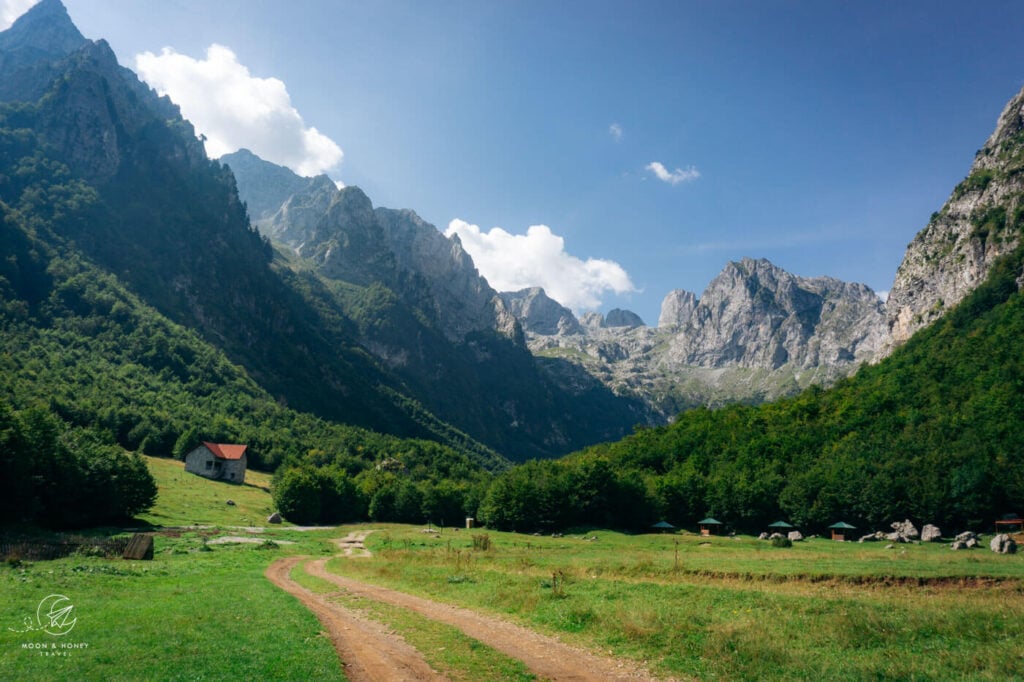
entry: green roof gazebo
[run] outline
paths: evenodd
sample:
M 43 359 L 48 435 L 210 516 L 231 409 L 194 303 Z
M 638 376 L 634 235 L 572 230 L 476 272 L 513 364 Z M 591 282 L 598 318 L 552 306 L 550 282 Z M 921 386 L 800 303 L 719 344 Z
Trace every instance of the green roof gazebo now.
M 711 517 L 708 517 L 698 522 L 701 536 L 709 536 L 718 533 L 724 524 L 721 522 Z
M 828 527 L 831 531 L 831 539 L 835 541 L 845 541 L 847 532 L 848 531 L 856 530 L 856 527 L 844 522 L 840 521 Z
M 788 532 L 795 529 L 796 527 L 784 521 L 777 521 L 773 523 L 768 525 L 769 532 L 777 532 L 781 534 L 788 534 Z
M 673 525 L 665 521 L 660 521 L 652 525 L 651 528 L 658 530 L 660 532 L 665 532 L 674 531 L 676 527 Z

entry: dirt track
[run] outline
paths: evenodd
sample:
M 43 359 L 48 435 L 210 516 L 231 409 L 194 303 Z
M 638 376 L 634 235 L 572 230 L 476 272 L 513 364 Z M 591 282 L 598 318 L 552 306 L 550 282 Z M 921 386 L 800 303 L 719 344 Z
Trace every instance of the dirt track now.
M 304 570 L 311 575 L 331 582 L 351 594 L 405 608 L 429 619 L 453 626 L 473 638 L 525 664 L 534 674 L 543 679 L 594 682 L 613 680 L 656 680 L 647 671 L 632 663 L 594 654 L 565 644 L 553 638 L 498 618 L 350 579 L 328 572 L 325 567 L 327 559 L 309 561 Z M 288 572 L 303 558 L 292 557 L 276 561 L 267 571 L 268 578 L 297 597 L 318 616 L 329 632 L 350 680 L 445 679 L 427 666 L 419 654 L 401 639 L 353 611 L 306 590 L 289 579 Z M 366 535 L 351 534 L 338 543 L 347 556 L 367 556 L 361 542 Z M 413 671 L 409 657 L 414 657 L 424 668 Z M 367 676 L 356 676 L 365 669 Z M 394 640 L 400 641 L 401 647 L 396 647 Z M 378 641 L 382 636 L 389 641 Z
M 446 678 L 430 668 L 420 653 L 401 638 L 388 632 L 382 624 L 364 617 L 357 612 L 327 600 L 327 595 L 313 593 L 299 585 L 289 577 L 291 570 L 304 557 L 290 557 L 273 562 L 265 574 L 274 584 L 295 596 L 316 615 L 325 628 L 342 662 L 345 674 L 350 682 L 361 682 L 395 680 L 446 680 Z

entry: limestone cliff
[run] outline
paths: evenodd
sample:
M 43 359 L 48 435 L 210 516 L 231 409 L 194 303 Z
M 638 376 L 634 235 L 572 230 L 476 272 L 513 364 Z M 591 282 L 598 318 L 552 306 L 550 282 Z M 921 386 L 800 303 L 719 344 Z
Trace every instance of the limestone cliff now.
M 903 343 L 917 330 L 935 320 L 960 301 L 985 279 L 994 260 L 1018 246 L 1024 220 L 1024 89 L 1007 104 L 998 120 L 995 130 L 977 154 L 968 177 L 956 186 L 946 203 L 910 243 L 896 276 L 887 305 L 892 346 Z
M 412 211 L 376 208 L 362 190 L 354 186 L 339 188 L 326 176 L 301 178 L 285 168 L 265 161 L 246 151 L 224 157 L 238 179 L 241 196 L 248 204 L 257 228 L 270 238 L 293 249 L 296 254 L 315 265 L 320 274 L 330 279 L 366 286 L 376 282 L 385 285 L 430 319 L 435 329 L 454 342 L 462 342 L 469 333 L 493 330 L 521 343 L 521 330 L 516 318 L 476 269 L 457 237 L 448 238 Z M 282 200 L 272 212 L 269 207 L 277 198 Z
M 580 365 L 618 393 L 641 399 L 655 412 L 665 418 L 694 405 L 763 400 L 790 394 L 813 383 L 828 383 L 853 372 L 862 362 L 874 360 L 887 338 L 884 305 L 875 293 L 864 285 L 845 283 L 828 277 L 806 278 L 793 275 L 764 260 L 745 259 L 727 265 L 699 297 L 678 289 L 665 296 L 658 328 L 645 327 L 636 316 L 625 311 L 611 311 L 607 318 L 597 313 L 585 313 L 576 332 L 556 332 L 551 325 L 524 324 L 530 347 L 541 356 L 562 358 Z

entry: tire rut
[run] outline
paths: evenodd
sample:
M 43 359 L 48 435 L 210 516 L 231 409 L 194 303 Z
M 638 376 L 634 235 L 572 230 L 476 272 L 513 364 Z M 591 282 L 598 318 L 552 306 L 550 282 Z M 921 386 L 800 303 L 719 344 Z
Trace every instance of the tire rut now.
M 340 658 L 346 676 L 350 682 L 389 682 L 393 680 L 448 680 L 432 669 L 419 652 L 400 637 L 387 631 L 383 625 L 365 617 L 353 610 L 327 600 L 326 596 L 312 592 L 291 579 L 290 571 L 306 557 L 288 557 L 272 563 L 265 572 L 266 577 L 274 584 L 297 598 L 319 618 Z
M 328 581 L 350 594 L 406 609 L 434 621 L 454 627 L 470 637 L 522 663 L 539 678 L 559 682 L 655 681 L 659 679 L 637 663 L 599 655 L 564 643 L 554 638 L 496 617 L 359 581 L 329 572 L 326 568 L 327 557 L 309 561 L 304 568 L 309 575 Z M 297 597 L 318 616 L 329 632 L 351 680 L 445 679 L 427 665 L 417 651 L 395 635 L 388 635 L 378 623 L 374 629 L 377 635 L 400 641 L 403 648 L 411 650 L 428 672 L 412 672 L 413 677 L 399 676 L 395 668 L 388 669 L 383 664 L 374 668 L 382 677 L 357 677 L 355 673 L 368 665 L 358 657 L 368 654 L 355 648 L 361 642 L 374 650 L 373 635 L 352 635 L 353 623 L 361 622 L 363 631 L 372 622 L 352 610 L 330 602 L 298 585 L 287 576 L 290 571 L 303 557 L 293 557 L 276 561 L 267 571 L 268 578 Z M 371 531 L 350 533 L 347 537 L 335 541 L 342 550 L 338 557 L 370 557 L 362 542 Z M 332 626 L 340 633 L 336 640 Z

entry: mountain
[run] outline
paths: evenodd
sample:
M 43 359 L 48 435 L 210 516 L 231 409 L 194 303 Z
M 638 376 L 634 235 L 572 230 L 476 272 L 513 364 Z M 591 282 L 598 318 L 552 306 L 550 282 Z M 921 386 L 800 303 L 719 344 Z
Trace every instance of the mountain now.
M 938 524 L 949 536 L 964 530 L 990 533 L 992 521 L 1017 510 L 1024 493 L 1024 460 L 1019 453 L 1024 437 L 1024 296 L 1018 283 L 1024 266 L 1024 246 L 994 261 L 984 282 L 940 320 L 921 331 L 877 364 L 869 365 L 827 390 L 813 387 L 796 396 L 757 406 L 735 404 L 716 409 L 693 409 L 679 415 L 672 424 L 638 431 L 620 442 L 599 445 L 556 461 L 533 462 L 507 470 L 490 486 L 477 516 L 493 527 L 550 530 L 593 525 L 631 528 L 642 532 L 658 519 L 689 528 L 710 515 L 741 531 L 758 533 L 774 520 L 785 519 L 807 532 L 823 532 L 840 518 L 867 532 L 888 528 L 894 519 L 910 519 L 915 525 Z
M 530 302 L 529 308 L 512 306 L 527 313 L 525 325 L 529 346 L 540 356 L 575 362 L 621 395 L 634 395 L 667 420 L 686 407 L 733 402 L 757 402 L 791 394 L 813 383 L 830 383 L 856 370 L 862 363 L 874 360 L 886 340 L 886 321 L 883 302 L 868 287 L 824 277 L 806 278 L 795 276 L 764 260 L 745 259 L 727 265 L 699 297 L 679 289 L 665 296 L 658 328 L 646 327 L 637 315 L 616 309 L 604 316 L 587 314 L 582 322 L 538 291 L 502 296 Z
M 376 207 L 358 186 L 339 188 L 325 176 L 301 179 L 283 168 L 241 152 L 221 158 L 235 173 L 241 198 L 250 206 L 268 196 L 281 197 L 296 186 L 300 189 L 284 199 L 276 211 L 265 210 L 255 224 L 280 250 L 279 272 L 334 318 L 351 321 L 354 340 L 380 363 L 395 380 L 431 412 L 514 459 L 562 454 L 589 443 L 622 436 L 636 423 L 652 419 L 638 399 L 617 396 L 597 381 L 580 378 L 575 368 L 550 367 L 551 362 L 535 360 L 525 345 L 522 329 L 507 300 L 494 291 L 476 269 L 457 237 L 448 238 L 412 211 Z M 267 189 L 268 178 L 283 182 L 281 188 Z M 574 381 L 563 382 L 564 375 L 574 375 Z
M 939 318 L 983 281 L 995 260 L 1014 249 L 1020 241 L 1020 229 L 1024 221 L 1024 89 L 1008 102 L 998 120 L 994 131 L 976 155 L 968 176 L 957 185 L 941 210 L 933 214 L 927 226 L 919 232 L 911 242 L 899 267 L 888 299 L 889 323 L 893 346 L 903 343 L 915 332 Z
M 0 173 L 5 182 L 3 201 L 47 221 L 65 194 L 76 196 L 75 208 L 52 220 L 52 229 L 42 234 L 52 247 L 71 248 L 78 257 L 115 277 L 148 305 L 177 324 L 193 330 L 228 356 L 280 402 L 323 418 L 401 436 L 430 438 L 489 457 L 495 453 L 424 409 L 354 338 L 356 324 L 311 301 L 274 267 L 271 245 L 251 228 L 230 171 L 207 157 L 192 127 L 168 98 L 161 98 L 120 65 L 106 42 L 50 40 L 78 33 L 58 3 L 49 0 L 30 9 L 0 39 L 18 58 L 0 57 L 15 75 L 31 71 L 46 80 L 10 90 L 0 106 L 0 128 L 5 129 L 4 166 Z M 48 173 L 47 191 L 31 190 L 31 177 L 40 172 Z M 10 83 L 4 70 L 0 82 Z

